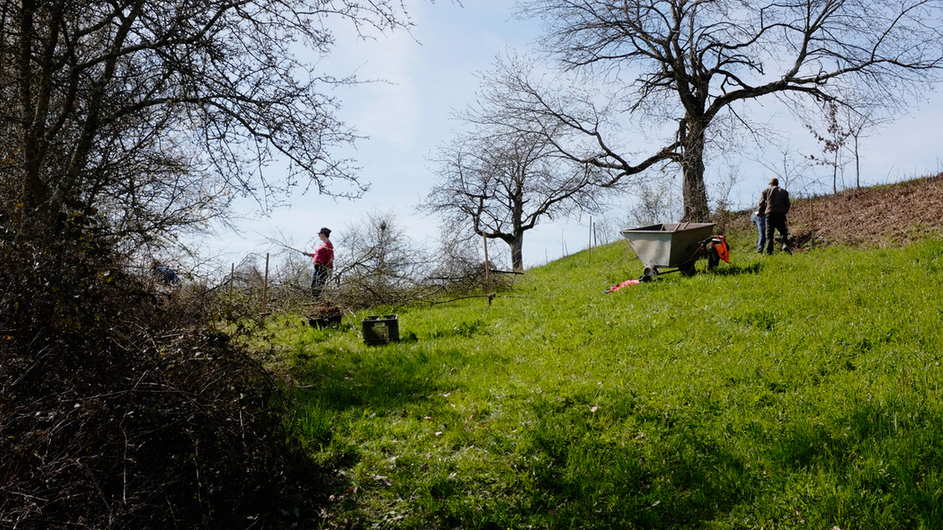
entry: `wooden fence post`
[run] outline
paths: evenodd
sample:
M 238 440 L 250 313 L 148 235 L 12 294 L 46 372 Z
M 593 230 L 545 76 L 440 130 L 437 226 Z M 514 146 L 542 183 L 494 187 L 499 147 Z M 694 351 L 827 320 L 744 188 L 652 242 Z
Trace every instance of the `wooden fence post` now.
M 490 290 L 490 268 L 488 252 L 487 237 L 483 232 L 484 249 L 485 263 L 485 284 L 486 290 Z
M 266 262 L 265 275 L 263 283 L 263 289 L 261 309 L 261 316 L 264 317 L 266 316 L 267 292 L 267 287 L 269 272 L 269 252 L 266 255 Z

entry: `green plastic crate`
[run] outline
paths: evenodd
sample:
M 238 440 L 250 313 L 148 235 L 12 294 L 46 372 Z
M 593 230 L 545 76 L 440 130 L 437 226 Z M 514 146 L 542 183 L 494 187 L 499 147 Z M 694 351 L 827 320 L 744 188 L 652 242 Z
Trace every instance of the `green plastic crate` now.
M 393 314 L 391 315 L 374 315 L 368 316 L 363 319 L 363 333 L 364 343 L 371 346 L 376 345 L 381 345 L 399 341 L 398 315 Z

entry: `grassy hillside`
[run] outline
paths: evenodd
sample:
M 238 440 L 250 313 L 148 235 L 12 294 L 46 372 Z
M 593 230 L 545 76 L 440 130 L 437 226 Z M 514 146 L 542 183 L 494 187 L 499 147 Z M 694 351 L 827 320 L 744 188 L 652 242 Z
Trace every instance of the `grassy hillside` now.
M 864 251 L 837 246 L 770 258 L 750 252 L 752 231 L 736 240 L 732 263 L 690 278 L 673 275 L 606 295 L 605 287 L 639 275 L 642 267 L 624 241 L 533 269 L 510 291 L 499 294 L 490 306 L 483 298 L 397 311 L 403 342 L 379 347 L 365 347 L 354 320 L 350 329 L 316 331 L 290 319 L 273 323 L 273 358 L 290 371 L 296 387 L 292 421 L 321 461 L 335 469 L 339 479 L 326 512 L 326 526 L 372 528 L 939 528 L 943 523 L 943 403 L 941 396 L 943 240 L 934 236 L 906 247 Z

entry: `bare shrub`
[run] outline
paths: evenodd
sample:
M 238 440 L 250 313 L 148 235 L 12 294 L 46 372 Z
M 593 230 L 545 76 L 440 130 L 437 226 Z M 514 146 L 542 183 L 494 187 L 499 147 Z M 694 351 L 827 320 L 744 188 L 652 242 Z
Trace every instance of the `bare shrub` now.
M 208 528 L 285 527 L 313 520 L 320 493 L 306 485 L 319 476 L 298 446 L 290 441 L 273 406 L 280 398 L 273 378 L 221 334 L 208 330 L 206 306 L 212 298 L 208 290 L 192 289 L 168 300 L 147 289 L 116 260 L 86 220 L 78 216 L 70 221 L 58 243 L 41 248 L 9 237 L 0 238 L 0 275 L 7 279 L 0 288 L 0 445 L 3 500 L 0 527 L 31 529 Z
M 336 253 L 333 283 L 336 287 L 332 300 L 340 306 L 362 308 L 403 304 L 430 296 L 436 289 L 424 282 L 429 270 L 429 259 L 424 250 L 411 239 L 392 213 L 369 213 L 357 223 L 349 225 L 339 243 L 338 248 L 344 251 Z

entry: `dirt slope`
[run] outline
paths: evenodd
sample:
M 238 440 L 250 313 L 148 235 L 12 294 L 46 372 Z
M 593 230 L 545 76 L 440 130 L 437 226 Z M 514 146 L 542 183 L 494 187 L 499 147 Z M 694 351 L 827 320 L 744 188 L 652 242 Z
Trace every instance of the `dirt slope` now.
M 794 199 L 788 219 L 791 234 L 801 248 L 809 248 L 813 243 L 817 246 L 838 245 L 867 248 L 905 245 L 933 234 L 943 236 L 943 173 L 937 176 L 870 188 L 850 189 L 837 194 L 804 199 Z M 738 233 L 742 230 L 749 231 L 751 226 L 748 210 L 727 220 L 724 232 Z

